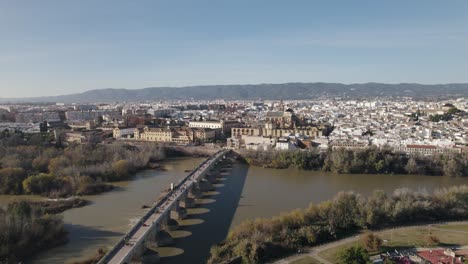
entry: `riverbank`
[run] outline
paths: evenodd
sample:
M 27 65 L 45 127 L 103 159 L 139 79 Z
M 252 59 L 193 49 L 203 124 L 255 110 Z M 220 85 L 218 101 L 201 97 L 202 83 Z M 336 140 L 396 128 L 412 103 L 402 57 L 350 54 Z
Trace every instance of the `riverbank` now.
M 71 197 L 73 198 L 61 199 L 50 199 L 42 201 L 28 201 L 29 205 L 34 209 L 41 210 L 47 214 L 58 214 L 63 212 L 66 210 L 74 208 L 79 208 L 90 204 L 90 201 L 77 197 Z
M 67 242 L 67 233 L 63 225 L 63 220 L 60 216 L 46 214 L 41 208 L 32 206 L 25 201 L 21 201 L 7 205 L 7 209 L 0 209 L 0 239 L 0 263 L 17 263 L 22 262 L 25 258 L 45 249 L 49 249 Z
M 112 188 L 108 183 L 129 179 L 138 171 L 148 169 L 150 165 L 165 159 L 164 149 L 156 144 L 148 144 L 137 146 L 117 142 L 109 145 L 70 145 L 64 148 L 51 146 L 33 145 L 0 146 L 0 194 L 12 194 L 16 195 L 33 194 L 54 198 L 64 198 L 76 195 L 94 194 L 108 191 Z
M 431 195 L 411 190 L 396 190 L 390 197 L 380 190 L 367 197 L 351 192 L 342 192 L 336 195 L 332 200 L 323 202 L 317 205 L 311 205 L 306 209 L 298 209 L 286 214 L 268 219 L 259 219 L 245 221 L 233 230 L 224 241 L 212 248 L 209 263 L 219 263 L 241 256 L 243 263 L 263 263 L 296 252 L 301 249 L 341 238 L 357 232 L 362 229 L 383 228 L 387 226 L 402 225 L 410 223 L 419 222 L 461 219 L 468 219 L 468 205 L 463 199 L 468 193 L 468 185 L 434 190 Z
M 131 179 L 137 172 L 149 169 L 165 169 L 161 165 L 167 158 L 180 157 L 207 157 L 216 152 L 220 148 L 200 146 L 169 146 L 152 143 L 139 144 L 131 143 L 117 142 L 109 145 L 73 145 L 63 148 L 59 148 L 51 146 L 23 145 L 4 147 L 0 147 L 0 187 L 0 194 L 22 195 L 27 194 L 39 195 L 51 198 L 64 198 L 77 195 L 91 195 L 111 191 L 113 186 L 109 183 Z
M 325 152 L 321 152 L 317 149 L 303 150 L 274 150 L 264 151 L 242 150 L 237 152 L 251 165 L 277 169 L 294 168 L 304 170 L 313 170 L 344 174 L 408 174 L 431 175 L 441 175 L 453 177 L 457 177 L 468 176 L 468 153 L 459 153 L 451 155 L 409 156 L 402 153 L 396 152 L 389 148 L 384 148 L 369 147 L 362 149 L 350 150 L 342 148 L 340 149 L 329 149 Z

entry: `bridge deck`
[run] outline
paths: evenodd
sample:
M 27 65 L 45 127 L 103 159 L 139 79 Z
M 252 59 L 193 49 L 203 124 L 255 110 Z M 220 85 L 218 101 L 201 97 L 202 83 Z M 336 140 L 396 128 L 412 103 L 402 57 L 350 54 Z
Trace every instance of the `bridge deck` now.
M 197 181 L 199 177 L 205 173 L 205 171 L 225 153 L 224 151 L 220 151 L 204 162 L 195 170 L 188 174 L 186 178 L 179 183 L 176 187 L 150 209 L 148 213 L 144 215 L 140 221 L 134 226 L 126 236 L 127 240 L 123 239 L 117 243 L 111 251 L 103 257 L 99 263 L 103 263 L 118 264 L 123 263 L 129 259 L 135 250 L 137 246 L 144 242 L 144 239 L 153 227 L 153 225 L 157 224 L 168 211 L 178 202 L 183 194 Z

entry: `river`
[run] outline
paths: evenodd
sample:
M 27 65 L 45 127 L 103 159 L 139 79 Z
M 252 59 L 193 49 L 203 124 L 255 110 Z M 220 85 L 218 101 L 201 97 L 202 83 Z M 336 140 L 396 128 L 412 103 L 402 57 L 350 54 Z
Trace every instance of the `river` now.
M 338 192 L 344 190 L 353 190 L 367 195 L 376 189 L 382 189 L 390 194 L 394 189 L 405 187 L 431 190 L 438 187 L 468 184 L 468 178 L 454 178 L 431 176 L 405 175 L 338 175 L 291 169 L 280 170 L 251 167 L 241 164 L 235 164 L 223 177 L 215 190 L 198 203 L 198 207 L 188 211 L 189 215 L 188 219 L 181 221 L 181 229 L 171 233 L 176 241 L 175 246 L 155 249 L 162 257 L 162 263 L 205 263 L 211 245 L 222 240 L 232 228 L 244 220 L 259 217 L 268 217 L 297 208 L 307 207 L 311 202 L 317 203 L 331 198 Z M 171 182 L 176 182 L 186 175 L 184 171 L 192 169 L 204 159 L 197 158 L 181 158 L 165 162 L 166 171 L 140 171 L 133 180 L 119 183 L 116 190 L 100 195 L 83 197 L 93 203 L 85 207 L 68 210 L 62 214 L 71 240 L 67 244 L 41 253 L 25 263 L 72 263 L 93 255 L 99 247 L 109 246 L 116 242 L 137 218 L 144 213 L 143 204 L 151 204 L 163 189 L 168 188 Z M 0 202 L 8 199 L 8 197 L 0 197 Z

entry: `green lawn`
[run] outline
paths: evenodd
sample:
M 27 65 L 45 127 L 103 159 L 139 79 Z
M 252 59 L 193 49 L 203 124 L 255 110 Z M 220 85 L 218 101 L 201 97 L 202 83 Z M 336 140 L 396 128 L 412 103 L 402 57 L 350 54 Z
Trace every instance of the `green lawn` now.
M 383 252 L 389 248 L 401 248 L 422 247 L 426 247 L 425 238 L 430 234 L 440 239 L 441 245 L 439 246 L 464 245 L 468 245 L 468 235 L 465 233 L 449 232 L 442 230 L 437 230 L 430 226 L 425 227 L 417 227 L 398 230 L 391 230 L 383 232 L 377 232 L 376 234 L 384 240 L 387 240 L 383 244 Z M 360 240 L 325 250 L 319 253 L 319 256 L 333 263 L 336 263 L 338 254 L 343 250 L 352 246 L 360 245 Z M 468 225 L 438 225 L 434 227 L 456 231 L 458 230 L 463 231 L 467 231 Z
M 292 262 L 289 263 L 291 264 L 321 264 L 320 262 L 312 257 L 308 256 L 305 257 L 300 259 Z

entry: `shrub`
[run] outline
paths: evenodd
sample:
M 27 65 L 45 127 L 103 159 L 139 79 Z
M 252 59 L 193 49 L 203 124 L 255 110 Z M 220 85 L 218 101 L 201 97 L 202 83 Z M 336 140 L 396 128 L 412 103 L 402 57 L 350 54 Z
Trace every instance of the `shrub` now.
M 376 252 L 379 251 L 382 244 L 382 239 L 373 233 L 371 232 L 369 232 L 361 236 L 361 241 L 365 249 L 372 252 Z

